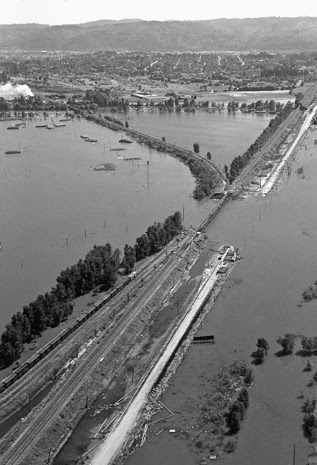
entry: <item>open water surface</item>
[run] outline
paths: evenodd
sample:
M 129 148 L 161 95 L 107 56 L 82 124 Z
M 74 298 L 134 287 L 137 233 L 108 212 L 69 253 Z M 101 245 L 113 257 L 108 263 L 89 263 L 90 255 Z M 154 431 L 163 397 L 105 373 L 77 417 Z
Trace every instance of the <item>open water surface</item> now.
M 237 450 L 220 461 L 224 465 L 287 465 L 293 463 L 293 448 L 296 444 L 296 463 L 304 465 L 309 461 L 308 456 L 312 449 L 302 431 L 303 415 L 301 406 L 305 398 L 315 398 L 316 387 L 306 387 L 311 374 L 303 372 L 308 357 L 301 357 L 297 352 L 301 347 L 299 341 L 293 355 L 279 358 L 278 353 L 281 348 L 275 341 L 288 332 L 312 337 L 317 335 L 317 322 L 316 301 L 299 306 L 302 292 L 317 278 L 317 217 L 315 205 L 315 194 L 317 186 L 317 147 L 313 144 L 316 132 L 298 153 L 290 175 L 279 189 L 265 198 L 259 197 L 229 203 L 208 227 L 207 234 L 218 243 L 230 243 L 239 247 L 244 260 L 237 263 L 211 312 L 206 317 L 200 334 L 215 334 L 215 345 L 192 345 L 164 395 L 164 402 L 176 415 L 165 423 L 155 425 L 156 430 L 164 428 L 158 437 L 153 433 L 143 447 L 137 449 L 126 461 L 126 465 L 177 465 L 191 465 L 199 463 L 198 449 L 180 436 L 176 436 L 168 432 L 170 428 L 177 428 L 182 419 L 182 411 L 191 403 L 195 409 L 199 409 L 203 400 L 199 386 L 202 381 L 202 374 L 216 372 L 220 366 L 238 360 L 252 361 L 251 354 L 255 349 L 257 339 L 262 336 L 268 340 L 270 347 L 269 354 L 262 365 L 254 366 L 255 383 L 250 392 L 250 405 L 238 437 Z M 316 371 L 317 357 L 311 356 L 312 361 Z M 190 431 L 195 425 L 189 421 L 186 428 Z M 304 168 L 303 174 L 296 173 L 299 166 Z M 211 453 L 204 454 L 207 459 Z
M 210 113 L 206 110 L 200 110 L 195 112 L 180 113 L 172 112 L 160 112 L 156 111 L 150 114 L 149 111 L 129 112 L 128 117 L 128 122 L 131 128 L 151 135 L 160 138 L 165 137 L 166 141 L 193 151 L 193 144 L 197 142 L 200 147 L 200 151 L 201 155 L 206 156 L 207 152 L 211 153 L 213 161 L 223 169 L 224 165 L 229 166 L 234 157 L 243 154 L 267 126 L 273 115 L 261 114 L 247 114 L 239 112 L 229 113 L 226 111 Z
M 121 133 L 112 131 L 85 120 L 71 120 L 64 126 L 51 131 L 44 128 L 35 128 L 36 124 L 51 123 L 50 117 L 45 121 L 38 117 L 27 121 L 27 127 L 16 130 L 6 130 L 15 122 L 1 122 L 0 127 L 0 239 L 2 246 L 0 258 L 0 333 L 10 320 L 11 316 L 39 295 L 49 291 L 60 271 L 77 262 L 96 244 L 108 242 L 122 251 L 126 243 L 133 245 L 138 237 L 155 221 L 161 221 L 177 210 L 185 212 L 185 225 L 198 225 L 210 207 L 210 202 L 196 202 L 191 196 L 196 184 L 188 168 L 174 158 L 136 144 L 120 144 Z M 251 143 L 267 125 L 268 120 L 264 118 L 244 120 L 244 124 L 238 124 L 239 119 L 225 118 L 221 115 L 205 115 L 200 112 L 189 116 L 190 126 L 179 127 L 176 123 L 178 116 L 172 120 L 170 115 L 162 115 L 154 121 L 155 115 L 141 114 L 139 130 L 147 132 L 150 126 L 162 127 L 161 131 L 170 140 L 164 126 L 168 124 L 172 132 L 184 134 L 190 130 L 195 134 L 195 128 L 206 129 L 205 139 L 209 138 L 213 153 L 224 153 L 227 149 L 227 135 L 234 127 L 235 138 L 230 144 L 235 147 L 249 144 L 245 140 L 246 131 Z M 203 124 L 206 118 L 213 119 L 217 123 L 219 140 L 217 145 Z M 117 169 L 113 172 L 93 171 L 93 167 L 105 162 L 114 163 Z M 82 133 L 98 140 L 97 144 L 88 143 L 79 137 Z M 27 150 L 15 155 L 5 155 L 6 150 Z M 118 157 L 135 157 L 141 160 L 125 161 Z M 108 149 L 118 147 L 128 150 L 115 152 Z

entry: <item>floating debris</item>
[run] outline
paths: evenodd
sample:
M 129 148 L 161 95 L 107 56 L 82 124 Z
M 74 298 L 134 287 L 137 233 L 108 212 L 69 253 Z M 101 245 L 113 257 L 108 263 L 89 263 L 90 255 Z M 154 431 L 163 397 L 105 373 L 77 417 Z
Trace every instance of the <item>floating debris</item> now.
M 93 169 L 95 171 L 112 171 L 116 170 L 116 167 L 114 163 L 105 163 L 98 166 Z

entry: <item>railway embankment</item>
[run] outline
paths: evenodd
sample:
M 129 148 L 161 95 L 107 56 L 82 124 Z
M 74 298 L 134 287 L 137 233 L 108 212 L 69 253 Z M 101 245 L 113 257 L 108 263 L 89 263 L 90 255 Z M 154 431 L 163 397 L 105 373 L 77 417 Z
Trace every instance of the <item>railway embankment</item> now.
M 227 182 L 225 175 L 218 166 L 198 153 L 194 153 L 187 149 L 179 147 L 175 145 L 146 134 L 122 126 L 114 122 L 104 118 L 101 114 L 97 116 L 89 114 L 84 116 L 89 120 L 113 130 L 120 131 L 130 137 L 131 140 L 144 145 L 159 152 L 163 152 L 178 159 L 183 163 L 188 166 L 196 181 L 196 186 L 193 195 L 196 200 L 200 200 L 210 195 L 216 190 L 223 190 Z
M 263 184 L 261 188 L 261 194 L 266 195 L 272 190 L 277 183 L 281 177 L 286 167 L 289 160 L 292 156 L 297 147 L 301 142 L 307 133 L 311 125 L 317 111 L 317 105 L 315 105 L 307 115 L 298 133 L 295 138 L 292 142 L 290 146 L 286 149 L 285 153 L 279 163 L 276 164 L 273 169 L 268 175 Z
M 52 456 L 57 454 L 61 445 L 83 416 L 97 397 L 107 388 L 106 392 L 112 392 L 111 398 L 104 400 L 108 405 L 113 403 L 122 396 L 122 391 L 130 381 L 125 375 L 132 370 L 135 384 L 141 379 L 147 366 L 151 362 L 153 354 L 159 349 L 164 339 L 168 336 L 171 324 L 176 324 L 177 320 L 167 319 L 154 336 L 150 324 L 161 317 L 162 302 L 168 301 L 179 285 L 186 277 L 203 249 L 206 239 L 203 234 L 190 241 L 190 247 L 184 249 L 179 245 L 169 259 L 164 253 L 163 275 L 158 282 L 156 278 L 153 285 L 148 284 L 152 290 L 150 296 L 144 297 L 148 294 L 147 283 L 142 284 L 132 293 L 131 305 L 134 301 L 140 312 L 132 319 L 126 332 L 120 329 L 117 342 L 113 342 L 109 350 L 103 348 L 112 331 L 110 327 L 105 326 L 95 339 L 89 349 L 74 365 L 70 365 L 62 382 L 58 383 L 48 397 L 25 419 L 20 421 L 0 442 L 0 451 L 7 463 L 23 463 L 18 460 L 16 454 L 13 462 L 12 447 L 17 450 L 23 445 L 23 437 L 29 430 L 32 435 L 32 448 L 29 441 L 24 447 L 23 458 L 35 464 L 44 464 L 51 449 Z M 65 400 L 62 410 L 58 406 L 64 387 L 72 377 L 77 377 L 77 372 L 80 377 L 80 384 L 69 391 L 68 400 Z M 45 425 L 36 435 L 31 432 L 38 430 L 36 425 L 41 424 L 41 416 L 45 421 Z M 130 304 L 125 301 L 120 302 L 124 307 Z M 95 367 L 91 360 L 90 351 L 95 361 Z M 52 412 L 48 418 L 46 412 Z M 21 441 L 16 440 L 21 437 Z
M 167 370 L 169 365 L 182 343 L 182 355 L 190 343 L 193 335 L 205 314 L 204 309 L 207 311 L 206 307 L 208 302 L 212 303 L 220 291 L 224 283 L 231 271 L 237 256 L 235 249 L 231 246 L 224 246 L 221 253 L 216 257 L 211 265 L 205 271 L 199 286 L 192 298 L 187 310 L 183 315 L 181 319 L 170 334 L 169 338 L 164 343 L 141 380 L 135 393 L 128 407 L 120 417 L 115 428 L 106 438 L 92 462 L 92 465 L 111 464 L 126 445 L 126 450 L 122 453 L 129 454 L 131 445 L 135 442 L 135 437 L 139 434 L 140 428 L 144 423 L 143 410 L 147 403 L 148 396 L 163 373 Z M 147 408 L 146 416 L 149 418 L 149 412 Z M 181 357 L 178 356 L 178 362 L 181 363 Z M 177 369 L 174 363 L 172 370 Z M 152 414 L 156 413 L 154 408 Z

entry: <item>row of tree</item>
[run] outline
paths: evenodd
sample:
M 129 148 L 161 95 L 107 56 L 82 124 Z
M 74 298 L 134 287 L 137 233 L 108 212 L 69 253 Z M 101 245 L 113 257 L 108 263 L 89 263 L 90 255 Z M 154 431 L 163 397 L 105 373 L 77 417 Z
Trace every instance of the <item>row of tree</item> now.
M 312 400 L 306 399 L 303 404 L 302 406 L 302 410 L 305 414 L 303 422 L 303 428 L 305 436 L 308 438 L 311 443 L 316 442 L 317 438 L 317 427 L 316 404 L 316 399 Z
M 276 114 L 275 118 L 271 120 L 268 126 L 260 135 L 256 140 L 247 150 L 242 156 L 238 156 L 234 158 L 230 165 L 230 171 L 226 165 L 225 168 L 225 172 L 231 184 L 234 180 L 241 172 L 248 163 L 255 153 L 262 149 L 265 144 L 272 136 L 276 132 L 278 128 L 282 123 L 289 115 L 293 110 L 292 103 L 288 102 L 283 109 Z
M 138 139 L 139 143 L 143 143 L 152 148 L 169 153 L 179 159 L 188 166 L 196 181 L 196 186 L 192 196 L 197 200 L 201 200 L 210 195 L 217 182 L 219 176 L 209 163 L 201 159 L 195 157 L 188 151 L 169 146 L 165 144 L 165 138 L 163 135 L 162 143 L 151 138 L 143 137 Z M 118 126 L 118 120 L 108 117 L 105 119 L 100 116 L 90 114 L 85 116 L 86 118 L 114 130 L 121 130 Z M 195 142 L 195 147 L 196 153 L 199 153 L 199 144 Z M 121 120 L 119 125 L 122 126 Z
M 241 427 L 241 423 L 244 417 L 245 412 L 249 405 L 249 394 L 248 389 L 244 387 L 240 391 L 238 396 L 236 400 L 232 403 L 226 416 L 227 425 L 231 434 L 235 434 L 239 431 Z
M 111 244 L 96 245 L 89 251 L 84 259 L 80 259 L 78 263 L 60 272 L 56 280 L 56 285 L 46 295 L 39 295 L 36 300 L 23 307 L 23 311 L 15 314 L 1 336 L 0 345 L 0 368 L 6 367 L 18 359 L 23 351 L 25 344 L 40 336 L 46 328 L 57 326 L 73 312 L 73 299 L 89 292 L 98 286 L 104 290 L 113 287 L 117 279 L 119 268 L 124 268 L 127 273 L 133 269 L 136 261 L 155 253 L 160 250 L 181 230 L 181 215 L 179 211 L 165 219 L 164 224 L 156 223 L 148 228 L 145 234 L 138 238 L 134 247 L 126 245 L 124 251 L 124 256 L 121 262 L 119 249 L 112 250 Z
M 168 217 L 163 224 L 159 223 L 155 223 L 147 229 L 146 233 L 137 238 L 134 247 L 125 244 L 124 255 L 121 265 L 127 275 L 133 269 L 136 262 L 158 252 L 172 240 L 180 231 L 182 227 L 182 221 L 180 212 L 175 212 L 175 214 Z

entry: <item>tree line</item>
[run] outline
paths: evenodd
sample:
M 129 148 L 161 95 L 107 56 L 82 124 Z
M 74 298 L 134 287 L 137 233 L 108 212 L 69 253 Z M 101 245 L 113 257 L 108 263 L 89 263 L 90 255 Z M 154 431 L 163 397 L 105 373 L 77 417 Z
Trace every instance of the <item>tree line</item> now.
M 262 149 L 265 144 L 272 136 L 276 132 L 278 128 L 282 123 L 289 115 L 293 109 L 292 103 L 288 102 L 283 109 L 280 110 L 276 115 L 270 122 L 267 128 L 263 130 L 263 131 L 253 144 L 249 147 L 245 153 L 241 157 L 240 155 L 234 158 L 230 165 L 230 170 L 226 164 L 225 167 L 225 172 L 228 179 L 231 184 L 241 172 L 248 163 L 255 153 Z
M 110 244 L 96 245 L 87 254 L 84 259 L 80 259 L 78 263 L 61 271 L 56 280 L 56 284 L 51 291 L 37 297 L 35 301 L 23 307 L 23 311 L 13 315 L 11 320 L 1 335 L 0 344 L 0 370 L 10 365 L 21 356 L 25 344 L 40 336 L 46 328 L 57 326 L 71 315 L 74 307 L 73 299 L 89 292 L 98 286 L 104 291 L 114 286 L 117 280 L 120 267 L 127 273 L 134 269 L 135 262 L 159 251 L 180 232 L 182 225 L 180 212 L 176 212 L 165 220 L 163 224 L 155 223 L 147 229 L 145 233 L 137 239 L 134 247 L 126 245 L 124 249 L 124 255 L 121 262 L 119 249 L 113 250 Z
M 134 247 L 125 244 L 123 259 L 121 265 L 127 275 L 134 267 L 135 263 L 149 256 L 158 252 L 172 240 L 180 231 L 182 227 L 182 220 L 180 212 L 175 212 L 174 215 L 169 216 L 164 222 L 163 224 L 159 223 L 155 223 L 147 229 L 146 233 L 137 238 Z
M 197 158 L 187 150 L 178 149 L 177 147 L 171 147 L 165 144 L 165 137 L 161 144 L 161 142 L 152 138 L 147 138 L 146 135 L 142 136 L 138 135 L 136 139 L 139 143 L 143 143 L 148 146 L 158 151 L 166 152 L 171 154 L 180 160 L 189 167 L 190 171 L 195 178 L 196 182 L 196 186 L 193 195 L 194 199 L 201 200 L 207 196 L 209 196 L 215 186 L 218 175 L 210 164 L 202 159 Z M 87 120 L 91 120 L 100 125 L 108 127 L 113 130 L 119 131 L 120 129 L 118 125 L 123 126 L 122 122 L 114 118 L 97 116 L 90 114 L 86 114 L 84 115 Z M 125 130 L 132 136 L 136 134 L 131 130 Z

